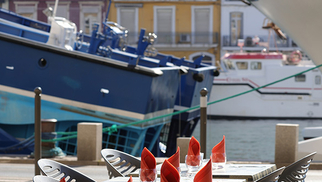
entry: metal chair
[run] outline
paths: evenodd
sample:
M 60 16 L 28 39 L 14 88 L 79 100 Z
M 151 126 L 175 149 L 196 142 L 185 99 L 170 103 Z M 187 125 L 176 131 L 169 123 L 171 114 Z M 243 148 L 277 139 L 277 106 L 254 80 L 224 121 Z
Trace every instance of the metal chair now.
M 33 182 L 60 182 L 60 181 L 54 178 L 47 176 L 37 175 L 33 177 Z
M 39 160 L 38 161 L 38 165 L 43 174 L 45 174 L 45 175 L 59 180 L 63 177 L 65 177 L 65 181 L 68 182 L 72 181 L 73 180 L 85 182 L 95 182 L 95 180 L 76 170 L 66 165 L 60 163 L 53 160 L 47 159 L 41 159 Z
M 284 171 L 285 167 L 282 167 L 278 169 L 267 175 L 263 177 L 258 180 L 255 181 L 257 182 L 276 182 L 279 178 L 283 171 Z
M 306 173 L 308 172 L 310 164 L 313 159 L 313 158 L 316 153 L 317 152 L 314 152 L 293 163 L 286 167 L 280 177 L 278 181 L 279 182 L 295 182 L 304 181 L 306 177 Z
M 101 154 L 106 163 L 109 178 L 117 177 L 122 176 L 120 177 L 124 177 L 140 168 L 141 163 L 140 159 L 126 153 L 113 149 L 101 149 Z

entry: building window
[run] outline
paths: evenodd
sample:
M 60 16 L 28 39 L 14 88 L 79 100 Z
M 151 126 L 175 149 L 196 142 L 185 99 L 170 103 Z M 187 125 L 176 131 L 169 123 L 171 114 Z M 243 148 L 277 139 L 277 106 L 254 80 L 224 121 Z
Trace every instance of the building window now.
M 304 74 L 299 75 L 295 76 L 295 82 L 305 82 L 306 80 L 306 75 Z
M 56 14 L 57 17 L 63 17 L 69 20 L 70 19 L 69 16 L 69 9 L 70 3 L 68 2 L 60 2 L 57 7 Z M 53 8 L 54 11 L 54 9 L 55 3 L 53 2 L 47 2 L 47 7 L 49 7 Z
M 130 44 L 136 44 L 138 40 L 138 8 L 134 7 L 118 7 L 117 10 L 117 23 L 122 26 L 126 28 L 128 31 L 128 37 L 127 42 Z
M 247 70 L 248 68 L 248 62 L 236 62 L 237 68 L 240 70 Z
M 192 43 L 195 44 L 212 44 L 212 39 L 213 15 L 213 6 L 193 6 L 191 7 L 192 13 L 192 25 L 191 29 L 192 33 Z
M 93 30 L 93 25 L 96 23 L 100 25 L 101 25 L 102 19 L 101 20 L 102 14 L 101 6 L 102 7 L 104 6 L 103 2 L 79 2 L 80 6 L 80 30 L 84 30 L 82 31 L 86 34 L 91 34 Z
M 37 12 L 38 2 L 34 1 L 14 1 L 15 7 L 15 9 L 16 13 L 25 17 L 37 20 Z
M 241 12 L 231 12 L 230 15 L 230 42 L 231 46 L 237 46 L 238 39 L 242 39 L 243 33 L 242 31 L 243 27 L 243 13 Z
M 203 55 L 205 57 L 202 59 L 202 63 L 208 64 L 210 65 L 214 65 L 215 67 L 215 55 L 208 52 L 196 52 L 198 53 L 194 53 L 189 56 L 189 59 L 194 61 L 195 60 L 199 58 L 199 57 Z
M 175 42 L 175 6 L 154 6 L 154 31 L 157 35 L 158 36 L 157 40 L 157 44 L 174 44 Z
M 262 63 L 260 62 L 251 62 L 250 66 L 251 70 L 261 70 L 262 68 Z

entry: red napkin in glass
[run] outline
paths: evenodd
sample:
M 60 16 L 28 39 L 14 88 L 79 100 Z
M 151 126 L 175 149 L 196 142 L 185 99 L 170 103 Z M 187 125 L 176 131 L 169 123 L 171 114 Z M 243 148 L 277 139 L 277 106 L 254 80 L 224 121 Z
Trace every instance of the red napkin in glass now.
M 145 171 L 143 170 L 150 169 L 156 169 L 156 160 L 153 154 L 145 147 L 142 152 L 141 155 L 141 176 L 140 174 L 141 181 L 154 181 L 155 177 L 154 173 L 151 171 Z
M 128 181 L 129 182 L 133 182 L 132 176 L 131 175 Z
M 218 143 L 218 144 L 213 147 L 212 152 L 212 161 L 215 162 L 225 162 L 225 156 L 221 154 L 224 154 L 225 152 L 225 135 L 223 135 L 223 137 L 222 141 Z
M 63 176 L 60 180 L 60 182 L 66 182 L 64 177 Z
M 169 162 L 178 170 L 180 166 L 180 148 L 178 145 L 177 152 L 171 156 L 168 160 L 168 162 Z
M 200 163 L 200 157 L 199 159 L 200 153 L 200 145 L 197 139 L 193 136 L 192 135 L 192 139 L 191 137 L 189 144 L 187 157 L 186 162 L 186 163 L 191 166 L 198 166 Z
M 160 176 L 160 182 L 179 182 L 180 180 L 180 175 L 176 168 L 166 159 L 163 163 L 161 167 Z
M 194 178 L 194 182 L 212 182 L 212 163 L 211 158 L 206 165 L 199 171 L 197 173 Z

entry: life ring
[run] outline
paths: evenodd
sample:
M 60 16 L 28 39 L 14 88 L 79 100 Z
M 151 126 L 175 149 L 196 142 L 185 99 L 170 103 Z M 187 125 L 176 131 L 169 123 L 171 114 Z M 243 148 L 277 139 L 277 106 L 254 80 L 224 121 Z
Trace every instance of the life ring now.
M 300 51 L 293 51 L 290 56 L 290 60 L 291 62 L 296 64 L 302 60 L 302 55 Z

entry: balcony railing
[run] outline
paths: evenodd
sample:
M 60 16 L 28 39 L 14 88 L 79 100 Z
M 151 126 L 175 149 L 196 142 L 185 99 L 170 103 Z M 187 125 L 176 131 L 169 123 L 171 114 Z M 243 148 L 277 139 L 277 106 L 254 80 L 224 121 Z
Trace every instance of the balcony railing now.
M 218 32 L 207 32 L 201 33 L 185 32 L 165 33 L 159 32 L 158 34 L 157 32 L 157 37 L 156 41 L 153 45 L 172 45 L 181 44 L 188 45 L 186 44 L 195 45 L 208 45 L 218 44 L 219 42 L 219 36 Z M 129 33 L 128 36 L 127 40 L 128 44 L 137 44 L 138 37 L 139 33 Z
M 238 47 L 237 43 L 238 41 L 238 39 L 244 39 L 244 48 L 261 47 L 266 47 L 268 46 L 270 48 L 298 48 L 298 46 L 296 44 L 290 37 L 286 36 L 288 38 L 285 40 L 283 40 L 279 38 L 276 34 L 270 36 L 266 35 L 258 35 L 259 40 L 258 44 L 254 43 L 253 41 L 254 35 L 244 35 L 243 37 L 237 38 L 232 39 L 231 36 L 227 35 L 223 35 L 222 38 L 222 47 Z

